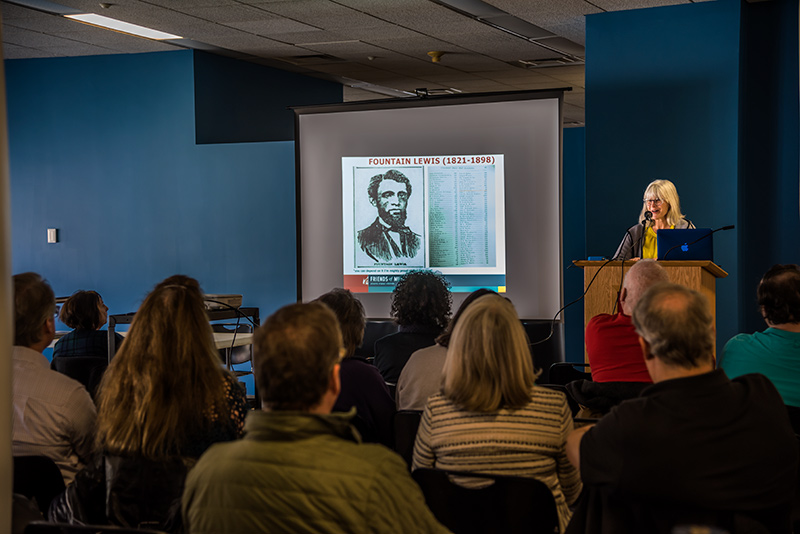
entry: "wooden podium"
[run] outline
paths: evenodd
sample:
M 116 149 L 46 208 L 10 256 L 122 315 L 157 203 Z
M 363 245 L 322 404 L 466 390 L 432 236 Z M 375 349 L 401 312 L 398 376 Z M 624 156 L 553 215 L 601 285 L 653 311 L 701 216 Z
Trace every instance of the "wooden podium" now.
M 584 269 L 584 289 L 586 293 L 584 300 L 584 330 L 590 319 L 596 315 L 603 313 L 614 313 L 618 294 L 621 289 L 622 277 L 634 263 L 629 261 L 586 261 L 582 260 L 572 262 L 577 266 Z M 729 274 L 711 261 L 671 261 L 667 260 L 658 262 L 667 270 L 670 281 L 696 290 L 705 295 L 709 302 L 712 315 L 716 326 L 715 282 L 717 278 L 724 278 Z M 590 283 L 591 287 L 586 291 Z

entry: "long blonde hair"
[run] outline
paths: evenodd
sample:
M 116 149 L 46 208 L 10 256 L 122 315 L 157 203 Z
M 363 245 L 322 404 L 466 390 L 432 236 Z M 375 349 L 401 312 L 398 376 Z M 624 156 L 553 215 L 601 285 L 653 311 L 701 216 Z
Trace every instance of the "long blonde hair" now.
M 226 413 L 224 376 L 210 326 L 204 310 L 201 291 L 196 280 L 181 275 L 170 277 L 158 285 L 145 299 L 134 318 L 126 338 L 101 381 L 98 397 L 98 428 L 96 443 L 98 450 L 115 454 L 141 456 L 152 460 L 179 454 L 192 438 L 207 429 L 214 418 Z
M 527 336 L 512 304 L 498 295 L 487 295 L 477 299 L 467 307 L 456 325 L 450 340 L 444 371 L 443 391 L 445 396 L 464 410 L 483 412 L 495 411 L 501 408 L 520 408 L 530 402 L 532 388 L 536 378 Z
M 680 221 L 685 217 L 681 211 L 680 202 L 676 187 L 670 180 L 655 180 L 648 185 L 644 193 L 643 198 L 647 198 L 649 196 L 653 196 L 659 198 L 668 203 L 669 209 L 665 217 L 668 226 L 677 226 Z M 643 206 L 639 218 L 639 222 L 644 221 L 645 217 L 645 213 L 648 209 L 647 203 L 643 201 Z

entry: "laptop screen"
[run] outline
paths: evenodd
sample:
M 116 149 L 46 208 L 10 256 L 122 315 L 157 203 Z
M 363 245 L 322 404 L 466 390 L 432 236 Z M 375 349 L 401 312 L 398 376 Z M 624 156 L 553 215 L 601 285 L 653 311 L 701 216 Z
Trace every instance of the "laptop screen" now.
M 666 229 L 657 231 L 657 254 L 659 260 L 708 260 L 713 261 L 713 243 L 712 230 L 708 228 L 699 228 L 695 229 Z

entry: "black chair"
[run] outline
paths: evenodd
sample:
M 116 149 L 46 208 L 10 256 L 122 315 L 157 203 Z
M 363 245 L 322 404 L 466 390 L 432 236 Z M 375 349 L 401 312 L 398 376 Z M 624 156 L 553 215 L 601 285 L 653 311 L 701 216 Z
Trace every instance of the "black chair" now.
M 395 401 L 396 404 L 397 400 L 397 384 L 394 384 L 387 382 L 385 383 L 389 392 L 390 397 Z
M 253 344 L 245 344 L 247 345 L 232 346 L 219 349 L 220 356 L 226 367 L 237 379 L 240 377 L 254 374 L 252 362 Z M 248 323 L 244 324 L 222 323 L 216 323 L 211 325 L 213 333 L 234 334 L 234 339 L 236 335 L 251 335 L 254 331 L 254 326 Z M 258 392 L 257 385 L 254 379 L 254 394 L 253 403 L 257 409 L 260 408 L 260 399 Z M 249 368 L 243 369 L 233 367 L 238 366 L 249 363 Z
M 534 368 L 542 370 L 541 381 L 545 383 L 552 383 L 547 374 L 553 363 L 563 362 L 565 353 L 564 340 L 564 324 L 560 321 L 554 322 L 550 320 L 523 320 L 522 325 L 531 343 L 531 350 Z
M 800 465 L 799 465 L 796 479 L 795 492 L 794 498 L 792 504 L 791 518 L 792 524 L 792 532 L 796 533 L 800 533 Z M 800 450 L 800 434 L 796 433 L 796 437 L 798 441 L 798 450 Z M 795 410 L 800 410 L 800 409 L 795 408 Z M 791 422 L 794 426 L 794 421 Z M 791 408 L 788 405 L 787 408 Z
M 579 371 L 578 368 L 586 369 L 590 365 L 586 363 L 558 362 L 550 365 L 548 376 L 548 383 L 553 384 L 565 385 L 576 380 L 592 380 L 591 372 Z
M 644 389 L 652 384 L 641 382 L 596 382 L 584 379 L 571 381 L 565 385 L 566 389 L 570 395 L 584 409 L 583 414 L 592 414 L 596 417 L 601 417 L 609 413 L 612 409 L 623 401 L 639 397 Z
M 13 456 L 13 492 L 35 500 L 42 513 L 46 516 L 51 500 L 65 490 L 64 479 L 58 467 L 53 460 L 45 456 Z
M 451 481 L 447 471 L 435 469 L 418 469 L 411 474 L 422 490 L 428 506 L 439 521 L 455 534 L 534 534 L 558 532 L 558 514 L 554 497 L 547 485 L 540 481 L 532 478 L 461 473 L 456 475 L 490 479 L 494 482 L 490 485 L 479 489 L 467 489 Z
M 62 357 L 54 357 L 51 363 L 51 369 L 57 371 L 70 377 L 84 385 L 94 400 L 97 390 L 97 388 L 108 365 L 108 359 L 104 357 L 74 356 L 64 356 Z
M 227 347 L 219 349 L 220 355 L 227 368 L 237 376 L 242 376 L 252 374 L 252 362 L 249 370 L 245 371 L 233 369 L 233 365 L 241 365 L 252 361 L 252 344 Z M 251 335 L 255 329 L 249 324 L 238 324 L 219 323 L 211 325 L 213 332 L 238 335 L 243 334 Z
M 373 360 L 375 355 L 374 350 L 375 341 L 387 335 L 397 332 L 399 327 L 393 320 L 368 320 L 365 326 L 365 330 L 363 340 L 361 346 L 357 348 L 354 355 L 357 357 L 363 358 L 369 361 Z
M 786 405 L 787 412 L 793 429 L 796 435 L 800 436 L 800 408 L 788 405 Z
M 35 501 L 23 495 L 14 492 L 12 496 L 11 521 L 11 534 L 24 534 L 24 531 L 28 524 L 35 521 L 44 521 L 45 518 Z
M 410 469 L 412 461 L 414 444 L 416 436 L 421 419 L 422 412 L 415 410 L 402 410 L 395 413 L 394 420 L 395 444 L 394 449 L 406 462 Z
M 28 524 L 23 534 L 167 534 L 162 531 L 149 529 L 143 529 L 127 528 L 108 525 L 74 525 L 37 521 Z

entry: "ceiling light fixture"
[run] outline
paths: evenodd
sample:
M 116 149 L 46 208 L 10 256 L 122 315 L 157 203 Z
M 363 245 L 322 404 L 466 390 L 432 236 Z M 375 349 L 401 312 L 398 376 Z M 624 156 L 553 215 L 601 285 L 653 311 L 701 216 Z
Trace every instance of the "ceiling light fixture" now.
M 141 26 L 125 22 L 112 18 L 90 13 L 85 14 L 65 15 L 63 16 L 86 24 L 140 37 L 156 40 L 173 40 L 182 39 L 182 37 Z

